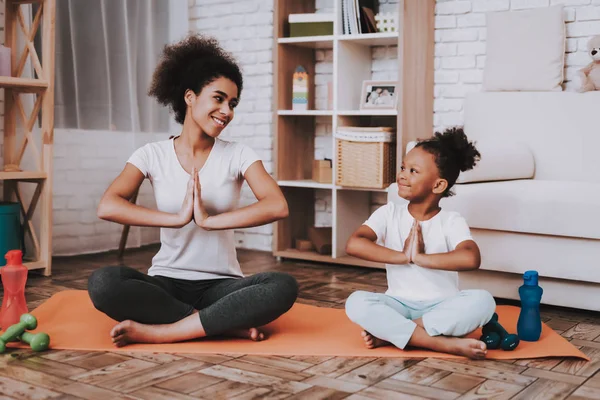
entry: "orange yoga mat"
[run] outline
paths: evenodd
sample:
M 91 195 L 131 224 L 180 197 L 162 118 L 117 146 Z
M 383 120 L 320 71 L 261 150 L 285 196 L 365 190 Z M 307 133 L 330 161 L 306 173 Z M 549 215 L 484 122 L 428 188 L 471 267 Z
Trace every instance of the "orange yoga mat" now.
M 50 334 L 52 349 L 62 349 L 92 351 L 141 351 L 175 353 L 226 353 L 272 355 L 284 355 L 392 357 L 419 358 L 423 357 L 458 358 L 458 356 L 423 350 L 409 350 L 403 351 L 390 346 L 370 350 L 365 348 L 360 334 L 361 328 L 350 321 L 343 310 L 317 307 L 295 303 L 291 310 L 264 328 L 269 338 L 261 342 L 239 339 L 229 339 L 205 338 L 187 342 L 155 345 L 135 344 L 116 349 L 108 334 L 116 322 L 95 309 L 86 291 L 68 290 L 56 294 L 32 312 L 38 319 L 38 330 Z M 552 356 L 571 356 L 589 360 L 583 353 L 547 326 L 545 324 L 539 342 L 521 342 L 517 349 L 511 352 L 500 350 L 490 350 L 487 357 L 494 359 L 534 358 Z M 501 324 L 510 332 L 515 332 L 519 309 L 512 306 L 498 306 L 497 311 Z M 23 347 L 23 344 L 9 343 L 9 347 L 14 346 Z M 474 333 L 472 337 L 478 337 L 479 333 Z

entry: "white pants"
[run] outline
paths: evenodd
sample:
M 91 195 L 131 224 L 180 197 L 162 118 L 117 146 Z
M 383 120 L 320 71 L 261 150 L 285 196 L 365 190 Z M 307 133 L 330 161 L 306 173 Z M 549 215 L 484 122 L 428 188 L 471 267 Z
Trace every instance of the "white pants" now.
M 412 302 L 400 299 L 384 294 L 359 291 L 352 293 L 346 301 L 346 313 L 350 320 L 359 325 L 365 330 L 376 337 L 391 343 L 400 349 L 404 349 L 411 337 L 416 327 L 415 319 L 422 318 L 424 328 L 431 337 L 439 335 L 460 337 L 470 333 L 490 321 L 495 311 L 496 305 L 493 297 L 489 292 L 482 290 L 463 290 L 455 296 L 439 302 Z

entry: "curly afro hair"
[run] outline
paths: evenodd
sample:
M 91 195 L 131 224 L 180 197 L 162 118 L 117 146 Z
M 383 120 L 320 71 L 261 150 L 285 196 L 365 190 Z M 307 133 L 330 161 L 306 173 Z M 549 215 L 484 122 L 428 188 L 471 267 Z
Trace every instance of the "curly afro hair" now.
M 175 119 L 178 123 L 183 124 L 187 108 L 184 98 L 185 91 L 189 89 L 198 95 L 204 87 L 216 79 L 221 77 L 228 78 L 238 86 L 238 99 L 241 94 L 243 84 L 242 73 L 236 61 L 231 54 L 222 49 L 215 38 L 196 34 L 191 34 L 181 41 L 177 43 L 165 46 L 159 63 L 154 72 L 148 94 L 156 98 L 159 103 L 172 109 L 175 115 Z
M 441 178 L 447 180 L 448 186 L 442 195 L 444 197 L 448 197 L 454 194 L 450 189 L 456 182 L 461 171 L 471 170 L 480 159 L 481 155 L 472 142 L 469 141 L 462 128 L 455 127 L 446 129 L 443 133 L 436 132 L 433 137 L 425 140 L 419 141 L 415 147 L 419 147 L 433 155 Z

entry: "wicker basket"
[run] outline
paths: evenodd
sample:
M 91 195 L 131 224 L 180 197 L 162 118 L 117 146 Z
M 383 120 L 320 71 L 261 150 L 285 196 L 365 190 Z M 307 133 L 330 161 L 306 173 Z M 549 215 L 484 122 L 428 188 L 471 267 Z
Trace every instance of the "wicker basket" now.
M 394 141 L 391 129 L 379 128 L 344 128 L 343 132 L 336 132 L 337 165 L 336 172 L 336 184 L 340 186 L 370 188 L 385 188 L 395 181 L 396 154 Z M 382 139 L 382 132 L 388 132 L 384 141 L 374 141 Z M 352 137 L 352 129 L 356 129 L 356 136 Z

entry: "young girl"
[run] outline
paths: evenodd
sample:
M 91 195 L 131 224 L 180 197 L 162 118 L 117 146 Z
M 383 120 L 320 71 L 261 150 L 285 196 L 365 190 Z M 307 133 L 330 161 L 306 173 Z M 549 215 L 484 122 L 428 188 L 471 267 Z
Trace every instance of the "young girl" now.
M 245 278 L 237 261 L 233 229 L 262 225 L 286 217 L 288 213 L 287 203 L 277 184 L 267 172 L 255 152 L 243 144 L 221 140 L 217 137 L 231 122 L 242 91 L 242 77 L 239 67 L 230 55 L 222 50 L 214 39 L 191 35 L 177 44 L 166 46 L 161 60 L 155 71 L 149 94 L 174 111 L 176 121 L 183 124 L 181 134 L 174 138 L 147 144 L 133 153 L 121 173 L 109 187 L 100 202 L 98 212 L 99 218 L 123 224 L 161 227 L 161 246 L 147 275 L 127 267 L 105 267 L 94 272 L 88 282 L 89 295 L 95 307 L 119 322 L 110 333 L 116 347 L 135 342 L 157 343 L 172 342 L 220 334 L 245 337 L 255 341 L 264 339 L 264 334 L 256 329 L 274 320 L 291 308 L 297 297 L 298 285 L 294 278 L 286 274 L 273 272 L 261 273 Z M 146 177 L 152 183 L 158 210 L 153 210 L 128 202 Z M 241 186 L 245 179 L 259 202 L 238 209 Z
M 486 324 L 495 312 L 495 301 L 488 292 L 481 290 L 458 290 L 458 271 L 473 270 L 480 267 L 480 253 L 466 222 L 458 213 L 441 210 L 439 203 L 442 198 L 452 195 L 450 190 L 461 172 L 473 168 L 480 155 L 461 129 L 454 128 L 418 143 L 405 157 L 397 177 L 399 196 L 407 200 L 408 205 L 399 205 L 391 202 L 379 208 L 349 239 L 346 250 L 348 254 L 365 259 L 386 264 L 388 288 L 385 294 L 360 291 L 351 294 L 346 303 L 346 312 L 349 318 L 364 329 L 362 334 L 367 348 L 390 344 L 402 349 L 408 345 L 480 359 L 486 356 L 486 345 L 479 340 L 461 337 Z

